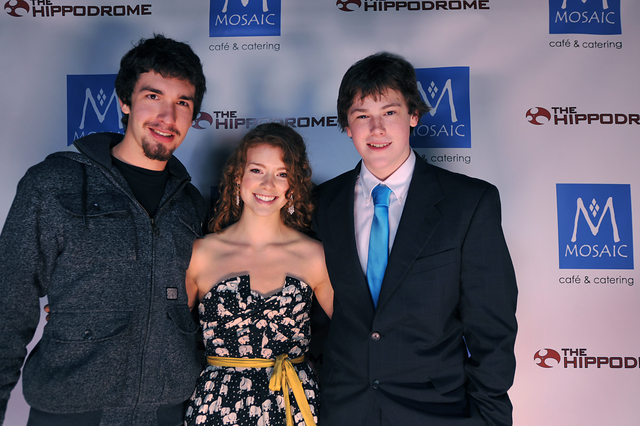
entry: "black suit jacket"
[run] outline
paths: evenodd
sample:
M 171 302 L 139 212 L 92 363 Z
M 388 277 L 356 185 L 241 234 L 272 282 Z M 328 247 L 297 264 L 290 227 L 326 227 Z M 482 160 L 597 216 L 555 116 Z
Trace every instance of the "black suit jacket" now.
M 514 346 L 517 326 L 515 317 L 517 290 L 514 272 L 501 227 L 501 212 L 498 190 L 491 184 L 429 165 L 418 156 L 414 172 L 383 282 L 377 310 L 373 305 L 368 286 L 357 252 L 354 229 L 354 190 L 360 166 L 319 186 L 317 190 L 318 206 L 314 223 L 316 235 L 323 241 L 329 274 L 335 291 L 333 315 L 323 357 L 321 426 L 366 425 L 369 413 L 378 408 L 393 425 L 512 425 L 512 407 L 506 392 L 512 384 L 515 370 Z

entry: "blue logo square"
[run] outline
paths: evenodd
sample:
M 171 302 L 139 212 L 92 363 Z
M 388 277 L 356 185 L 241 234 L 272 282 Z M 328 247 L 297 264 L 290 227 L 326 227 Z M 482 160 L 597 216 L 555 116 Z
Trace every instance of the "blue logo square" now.
M 425 114 L 413 131 L 410 141 L 412 148 L 471 148 L 471 133 L 469 67 L 446 67 L 444 68 L 436 68 L 416 69 L 419 91 L 424 101 L 431 107 L 431 111 Z
M 122 115 L 115 89 L 116 74 L 104 74 L 102 75 L 67 75 L 67 122 L 68 136 L 67 145 L 71 145 L 77 139 L 89 134 L 101 132 L 125 133 L 121 121 Z
M 630 184 L 557 184 L 556 190 L 557 194 L 559 256 L 560 269 L 634 269 L 634 264 L 631 197 Z
M 550 34 L 583 34 L 606 35 L 622 34 L 621 23 L 621 15 L 620 0 L 549 0 L 549 6 Z
M 281 32 L 281 0 L 210 0 L 210 37 L 232 37 L 255 36 L 280 36 Z

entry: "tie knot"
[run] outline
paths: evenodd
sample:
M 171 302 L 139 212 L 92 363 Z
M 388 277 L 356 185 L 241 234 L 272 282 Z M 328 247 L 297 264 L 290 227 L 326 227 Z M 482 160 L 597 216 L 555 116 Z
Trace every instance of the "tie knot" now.
M 391 192 L 390 188 L 384 185 L 379 184 L 372 190 L 372 195 L 373 201 L 375 206 L 384 206 L 388 207 L 389 205 L 390 192 Z

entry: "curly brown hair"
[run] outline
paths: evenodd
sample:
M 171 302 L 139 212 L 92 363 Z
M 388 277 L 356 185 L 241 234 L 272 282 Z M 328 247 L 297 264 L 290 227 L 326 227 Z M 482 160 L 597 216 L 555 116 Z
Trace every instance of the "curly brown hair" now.
M 283 159 L 286 168 L 289 187 L 285 195 L 287 199 L 293 197 L 294 214 L 289 214 L 287 210 L 291 203 L 287 203 L 280 211 L 280 218 L 285 225 L 302 232 L 309 231 L 313 212 L 311 170 L 303 138 L 293 128 L 277 123 L 264 123 L 254 128 L 246 134 L 228 159 L 223 170 L 220 188 L 220 198 L 216 203 L 214 215 L 209 224 L 209 232 L 219 232 L 240 219 L 244 203 L 240 198 L 240 205 L 236 205 L 237 183 L 242 179 L 247 160 L 247 152 L 250 148 L 264 144 L 282 149 Z

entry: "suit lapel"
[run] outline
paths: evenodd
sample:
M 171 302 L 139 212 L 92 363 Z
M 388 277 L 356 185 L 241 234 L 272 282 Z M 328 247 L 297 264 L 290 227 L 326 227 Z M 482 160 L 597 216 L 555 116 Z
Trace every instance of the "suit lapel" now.
M 401 218 L 387 266 L 378 304 L 378 311 L 383 307 L 386 300 L 402 281 L 411 268 L 413 264 L 428 242 L 441 221 L 442 215 L 435 205 L 445 197 L 433 169 L 418 156 Z

